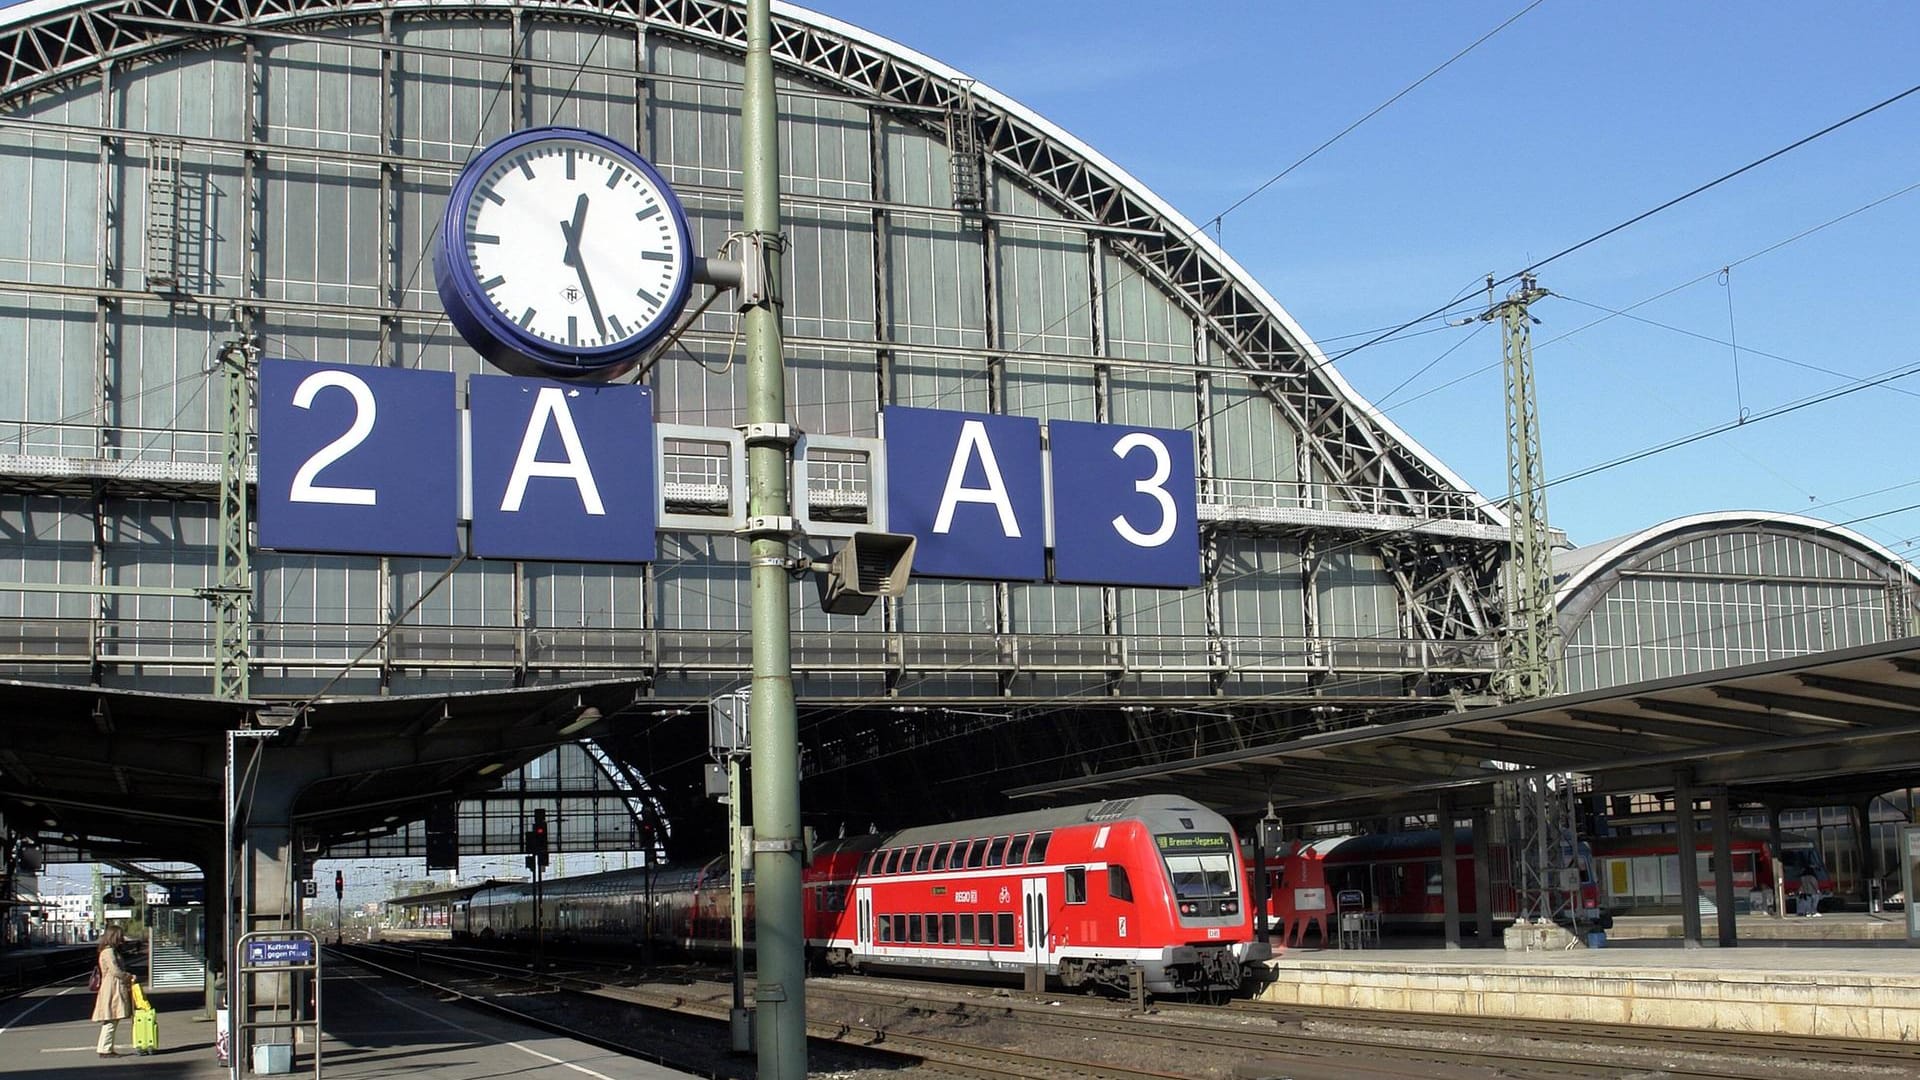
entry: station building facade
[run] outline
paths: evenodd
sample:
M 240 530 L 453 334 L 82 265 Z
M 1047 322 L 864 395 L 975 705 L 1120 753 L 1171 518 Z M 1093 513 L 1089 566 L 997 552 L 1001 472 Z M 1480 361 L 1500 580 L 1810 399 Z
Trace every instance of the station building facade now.
M 794 652 L 807 771 L 833 772 L 844 802 L 1046 759 L 1138 763 L 1301 730 L 1445 710 L 1449 691 L 1485 692 L 1493 675 L 1506 516 L 1351 389 L 1288 312 L 1206 235 L 1115 164 L 1028 109 L 930 58 L 838 21 L 782 4 L 775 13 L 786 268 L 785 323 L 791 419 L 812 434 L 874 436 L 889 404 L 1191 430 L 1197 446 L 1204 583 L 1194 590 L 927 580 L 859 617 L 825 615 L 796 583 Z M 476 374 L 486 367 L 448 326 L 436 296 L 430 249 L 455 174 L 480 147 L 520 127 L 565 123 L 620 138 L 651 159 L 681 195 L 700 251 L 715 253 L 740 222 L 738 117 L 743 13 L 725 0 L 565 0 L 544 4 L 290 0 L 261 8 L 203 1 L 29 0 L 0 14 L 0 180 L 16 209 L 0 223 L 0 669 L 13 677 L 199 694 L 217 663 L 207 589 L 217 578 L 214 495 L 224 439 L 212 362 L 237 337 L 265 356 Z M 470 691 L 587 679 L 631 679 L 637 701 L 607 745 L 622 794 L 696 788 L 705 735 L 698 707 L 744 680 L 750 657 L 744 545 L 720 526 L 667 529 L 652 564 L 599 565 L 252 552 L 252 693 L 261 699 Z M 1677 664 L 1735 661 L 1750 648 L 1698 641 L 1676 652 L 1639 626 L 1695 603 L 1634 593 L 1648 580 L 1632 552 L 1587 558 L 1568 614 L 1569 670 L 1584 686 Z M 718 303 L 645 368 L 660 422 L 725 428 L 745 420 L 734 314 Z M 741 481 L 708 447 L 665 439 L 660 458 L 667 510 L 717 517 Z M 796 481 L 844 522 L 870 521 L 871 473 L 825 456 Z M 1810 531 L 1777 547 L 1825 551 L 1796 600 L 1808 612 L 1849 588 L 1886 603 L 1885 576 L 1844 586 L 1843 554 Z M 1864 606 L 1833 614 L 1831 640 L 1873 632 Z M 1003 738 L 1031 727 L 1060 732 L 1045 754 Z M 1810 613 L 1774 649 L 1818 645 Z
M 1190 430 L 1197 442 L 1204 585 L 1186 590 L 922 579 L 862 617 L 825 615 L 796 582 L 793 658 L 809 754 L 861 793 L 873 737 L 912 742 L 919 731 L 983 721 L 999 734 L 1086 704 L 1075 725 L 1115 753 L 1189 751 L 1199 702 L 1244 701 L 1198 718 L 1211 742 L 1342 710 L 1437 709 L 1449 687 L 1484 688 L 1492 671 L 1503 514 L 1352 390 L 1283 307 L 1196 227 L 1106 158 L 1016 102 L 900 45 L 796 7 L 775 13 L 790 416 L 807 433 L 872 437 L 890 404 Z M 436 296 L 431 247 L 455 174 L 475 151 L 515 129 L 551 123 L 589 128 L 627 142 L 656 164 L 686 205 L 696 247 L 712 255 L 739 226 L 742 8 L 722 0 L 409 3 L 298 0 L 270 7 L 33 0 L 0 14 L 0 180 L 15 203 L 0 240 L 0 669 L 23 678 L 196 694 L 212 685 L 217 649 L 207 589 L 218 579 L 215 507 L 224 426 L 214 362 L 238 338 L 268 357 L 478 374 L 486 367 L 449 326 Z M 687 713 L 743 681 L 750 662 L 745 546 L 719 524 L 663 531 L 656 562 L 627 566 L 251 552 L 250 689 L 260 699 L 473 691 L 585 679 L 631 679 L 641 700 L 614 727 L 680 744 L 643 767 L 696 757 L 705 732 Z M 745 386 L 730 303 L 704 311 L 645 368 L 660 423 L 728 427 L 743 422 Z M 742 481 L 709 446 L 666 438 L 659 457 L 667 511 L 717 519 Z M 842 522 L 870 521 L 870 472 L 823 454 L 796 483 Z

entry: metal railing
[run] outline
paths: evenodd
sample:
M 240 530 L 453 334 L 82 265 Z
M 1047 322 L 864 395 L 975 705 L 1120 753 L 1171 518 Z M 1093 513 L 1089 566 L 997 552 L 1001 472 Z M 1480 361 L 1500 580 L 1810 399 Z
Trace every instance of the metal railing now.
M 1491 672 L 1498 663 L 1494 639 L 1435 641 L 1374 637 L 938 633 L 822 630 L 798 630 L 793 635 L 794 666 L 802 671 L 871 673 L 940 672 L 1151 674 L 1462 674 Z M 382 628 L 374 623 L 254 622 L 252 659 L 256 667 L 333 671 L 355 661 L 362 668 L 434 669 L 439 668 L 629 671 L 662 669 L 717 672 L 746 671 L 751 663 L 751 633 L 746 629 L 634 629 L 401 625 L 376 650 L 367 650 Z M 110 664 L 204 666 L 213 663 L 213 625 L 204 619 L 14 617 L 0 617 L 0 664 L 70 665 L 96 661 Z

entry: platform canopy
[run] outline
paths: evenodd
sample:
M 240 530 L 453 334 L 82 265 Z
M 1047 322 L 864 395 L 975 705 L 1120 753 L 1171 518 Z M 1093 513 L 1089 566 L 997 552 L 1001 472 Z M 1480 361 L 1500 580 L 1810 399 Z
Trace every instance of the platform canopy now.
M 194 859 L 218 847 L 228 730 L 286 724 L 268 736 L 245 738 L 243 748 L 259 743 L 270 753 L 300 756 L 320 778 L 307 783 L 294 806 L 301 826 L 329 839 L 358 835 L 422 817 L 430 805 L 491 788 L 502 774 L 617 715 L 635 701 L 636 684 L 615 680 L 472 692 L 313 702 L 309 705 L 225 701 L 211 697 L 11 681 L 0 686 L 0 814 L 37 829 L 44 843 L 82 849 L 93 857 L 129 856 Z
M 1584 693 L 1387 724 L 1365 724 L 1163 764 L 1017 788 L 1010 796 L 1060 801 L 1164 792 L 1185 793 L 1229 814 L 1257 814 L 1271 808 L 1292 821 L 1337 819 L 1363 814 L 1430 811 L 1444 792 L 1461 808 L 1490 804 L 1495 783 L 1530 774 L 1573 773 L 1591 777 L 1595 792 L 1661 791 L 1684 768 L 1697 788 L 1724 788 L 1746 797 L 1818 806 L 1846 793 L 1873 793 L 1913 784 L 1920 773 L 1920 638 L 1912 638 Z

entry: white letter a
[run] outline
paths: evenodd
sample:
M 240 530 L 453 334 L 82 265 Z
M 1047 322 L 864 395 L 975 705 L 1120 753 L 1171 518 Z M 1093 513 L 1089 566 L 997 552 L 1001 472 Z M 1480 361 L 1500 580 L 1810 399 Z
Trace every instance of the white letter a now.
M 967 420 L 963 422 L 960 441 L 956 449 L 933 530 L 937 534 L 949 534 L 956 505 L 960 502 L 985 503 L 997 507 L 1003 533 L 1010 538 L 1020 538 L 1021 534 L 993 448 L 982 421 Z M 977 452 L 985 473 L 986 488 L 974 490 L 963 485 L 968 465 Z
M 571 479 L 575 482 L 587 513 L 603 517 L 605 509 L 562 389 L 555 387 L 540 388 L 501 506 L 502 512 L 518 512 L 521 508 L 529 478 L 536 476 Z M 567 456 L 563 462 L 544 462 L 537 459 L 537 453 L 549 420 L 555 425 Z

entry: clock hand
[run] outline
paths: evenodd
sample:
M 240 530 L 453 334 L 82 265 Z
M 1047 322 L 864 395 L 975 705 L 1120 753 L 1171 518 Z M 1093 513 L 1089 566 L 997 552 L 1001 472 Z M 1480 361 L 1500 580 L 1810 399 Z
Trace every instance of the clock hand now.
M 606 325 L 580 251 L 582 230 L 589 200 L 587 194 L 581 194 L 577 201 L 573 221 L 560 221 L 560 227 L 566 242 L 563 263 L 574 268 L 586 298 L 598 334 L 603 340 L 606 336 Z
M 560 225 L 566 245 L 563 257 L 563 264 L 572 267 L 578 267 L 580 260 L 579 244 L 581 239 L 585 216 L 589 205 L 589 196 L 583 192 L 578 197 L 571 223 L 562 220 Z

